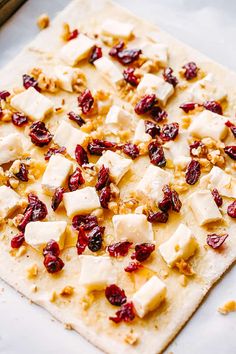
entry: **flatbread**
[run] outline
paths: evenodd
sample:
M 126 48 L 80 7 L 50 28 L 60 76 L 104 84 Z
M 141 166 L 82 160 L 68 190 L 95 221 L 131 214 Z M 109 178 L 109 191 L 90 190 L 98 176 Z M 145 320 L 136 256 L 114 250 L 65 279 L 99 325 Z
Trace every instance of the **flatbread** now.
M 232 199 L 225 197 L 222 209 L 225 222 L 219 225 L 215 224 L 208 228 L 199 226 L 187 203 L 187 196 L 200 188 L 199 183 L 180 194 L 183 205 L 180 214 L 172 213 L 167 224 L 152 224 L 155 234 L 156 248 L 171 236 L 180 222 L 186 223 L 197 239 L 199 246 L 197 253 L 189 261 L 196 275 L 188 278 L 186 287 L 181 285 L 183 274 L 168 267 L 157 251 L 145 263 L 144 269 L 128 276 L 122 269 L 127 265 L 128 256 L 118 261 L 114 260 L 114 266 L 118 272 L 118 285 L 125 290 L 128 298 L 154 274 L 163 279 L 167 287 L 167 299 L 162 305 L 142 319 L 137 318 L 132 322 L 128 323 L 115 324 L 109 320 L 109 316 L 114 316 L 116 308 L 108 303 L 103 291 L 87 295 L 79 283 L 80 259 L 74 246 L 77 235 L 69 228 L 66 246 L 61 255 L 65 263 L 64 271 L 53 276 L 47 273 L 43 265 L 43 256 L 27 245 L 19 253 L 11 251 L 10 240 L 17 230 L 11 222 L 3 226 L 1 234 L 0 261 L 0 277 L 25 296 L 46 309 L 58 320 L 70 326 L 96 346 L 108 353 L 160 353 L 176 335 L 197 308 L 210 288 L 236 259 L 235 221 L 227 216 L 227 207 Z M 64 43 L 61 39 L 62 23 L 67 22 L 72 28 L 78 28 L 89 35 L 100 32 L 101 23 L 108 18 L 133 24 L 135 36 L 151 42 L 153 40 L 167 45 L 169 49 L 169 65 L 177 74 L 183 65 L 190 61 L 195 61 L 203 73 L 212 73 L 218 85 L 226 89 L 228 103 L 224 111 L 225 116 L 234 117 L 236 90 L 234 83 L 236 79 L 236 74 L 218 64 L 191 48 L 181 43 L 155 26 L 141 20 L 122 8 L 108 1 L 76 0 L 57 16 L 50 27 L 42 32 L 11 62 L 0 73 L 0 90 L 11 90 L 16 87 L 22 87 L 22 75 L 35 67 L 39 67 L 48 72 L 54 67 L 55 63 L 60 63 L 58 52 Z M 21 183 L 16 190 L 21 196 L 35 190 L 39 198 L 47 204 L 48 210 L 47 220 L 68 220 L 63 208 L 54 214 L 50 206 L 52 200 L 42 192 L 40 181 L 45 163 L 43 154 L 48 148 L 41 150 L 32 145 L 28 137 L 28 128 L 25 128 L 25 153 L 38 161 L 39 179 L 35 182 L 25 186 Z M 67 112 L 77 109 L 77 93 L 69 94 L 61 90 L 55 94 L 43 93 L 53 101 L 56 107 L 61 107 L 61 100 L 65 98 L 64 112 L 55 114 L 45 122 L 53 134 L 60 121 L 64 119 Z M 137 184 L 143 176 L 143 172 L 150 164 L 148 156 L 144 156 L 135 161 L 132 168 L 119 184 L 122 199 L 124 200 L 128 193 L 135 190 Z M 79 64 L 86 74 L 89 88 L 110 91 L 118 103 L 130 110 L 132 106 L 119 97 L 116 89 L 112 88 L 90 64 Z M 187 96 L 192 84 L 182 80 L 186 84 L 168 103 L 166 109 L 169 115 L 168 121 L 176 121 L 181 122 L 184 116 L 178 106 L 187 100 Z M 229 234 L 222 250 L 217 252 L 206 245 L 206 234 L 219 231 Z M 106 214 L 102 223 L 106 228 L 104 244 L 108 245 L 114 242 L 111 214 Z M 1 137 L 17 130 L 11 123 L 2 123 L 0 133 Z M 60 295 L 65 286 L 74 287 L 74 295 L 67 297 Z M 38 271 L 35 276 L 29 276 L 30 270 L 36 264 Z M 234 175 L 232 160 L 227 160 L 227 166 Z M 229 134 L 227 140 L 228 145 L 233 143 L 233 136 Z M 97 158 L 91 158 L 91 162 L 95 162 Z M 84 254 L 92 254 L 87 249 Z M 101 255 L 106 252 L 104 247 Z M 173 168 L 168 168 L 173 174 Z

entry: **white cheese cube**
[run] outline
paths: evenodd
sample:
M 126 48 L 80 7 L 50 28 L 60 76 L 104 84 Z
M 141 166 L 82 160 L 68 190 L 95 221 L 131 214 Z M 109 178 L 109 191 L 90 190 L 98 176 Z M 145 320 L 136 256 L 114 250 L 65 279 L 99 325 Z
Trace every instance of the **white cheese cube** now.
M 65 232 L 67 224 L 66 221 L 34 221 L 36 222 L 31 222 L 26 225 L 25 232 L 25 239 L 26 243 L 33 247 L 35 249 L 41 252 L 46 245 L 50 240 L 54 240 L 58 243 L 60 250 L 64 247 L 65 236 Z
M 137 314 L 140 318 L 142 318 L 149 312 L 154 310 L 159 307 L 159 306 L 164 300 L 166 296 L 167 290 L 165 283 L 156 276 L 152 276 L 144 285 L 142 285 L 140 289 L 133 295 L 132 300 L 133 303 Z
M 104 56 L 95 61 L 94 64 L 94 65 L 99 72 L 103 75 L 105 79 L 114 84 L 118 83 L 119 81 L 123 80 L 123 76 L 121 72 L 117 66 L 109 59 Z
M 174 91 L 173 85 L 170 84 L 164 80 L 164 79 L 153 74 L 144 74 L 138 86 L 137 85 L 137 90 L 144 93 L 144 94 L 148 94 L 152 93 L 155 94 L 159 102 L 164 106 L 165 106 L 169 98 L 173 95 Z
M 179 134 L 175 140 L 176 141 L 170 141 L 168 142 L 163 146 L 166 151 L 166 155 L 173 161 L 173 164 L 181 169 L 184 169 L 191 160 L 190 155 L 189 146 L 187 142 L 187 135 L 183 133 L 179 133 Z
M 227 96 L 226 88 L 222 87 L 222 82 L 218 83 L 216 81 L 214 78 L 212 73 L 209 73 L 207 76 L 193 84 L 190 90 L 189 91 L 189 101 L 198 103 L 202 103 L 208 100 L 223 101 Z
M 166 67 L 168 63 L 168 47 L 165 45 L 160 43 L 156 43 L 152 44 L 148 43 L 141 48 L 144 55 L 146 57 L 156 62 L 162 67 Z
M 109 257 L 103 256 L 99 256 L 81 255 L 79 259 L 81 266 L 79 280 L 79 284 L 87 289 L 88 293 L 90 291 L 98 290 L 97 291 L 105 289 L 109 285 L 116 283 L 117 279 L 117 276 L 115 268 L 112 263 L 112 261 Z
M 228 132 L 228 130 L 225 124 L 226 120 L 223 116 L 219 115 L 208 110 L 205 110 L 200 113 L 194 117 L 193 121 L 190 126 L 188 130 L 190 134 L 196 137 L 201 139 L 207 137 L 209 137 L 215 140 L 223 140 L 226 136 Z
M 153 138 L 150 135 L 145 132 L 145 124 L 144 120 L 140 120 L 136 126 L 136 127 L 133 139 L 133 143 L 136 144 L 148 142 Z
M 101 30 L 102 34 L 110 36 L 117 38 L 129 39 L 132 35 L 132 34 L 134 27 L 132 24 L 118 21 L 109 19 L 108 19 L 102 23 Z
M 133 123 L 133 118 L 131 114 L 122 108 L 116 105 L 112 105 L 106 117 L 105 122 L 111 132 L 116 132 L 122 130 L 126 130 L 132 127 Z
M 78 76 L 78 69 L 63 65 L 57 65 L 54 70 L 54 74 L 57 80 L 58 84 L 61 89 L 69 92 L 73 92 L 73 86 L 72 86 L 75 80 Z
M 192 193 L 189 197 L 189 204 L 196 219 L 200 226 L 213 222 L 218 221 L 222 219 L 222 216 L 216 204 L 210 191 L 208 190 L 203 190 Z
M 216 188 L 222 196 L 228 197 L 231 198 L 236 198 L 236 181 L 230 175 L 225 172 L 220 168 L 214 165 L 209 174 L 201 178 L 200 183 L 202 186 L 205 185 L 209 188 L 214 189 L 212 188 Z
M 71 173 L 73 165 L 72 162 L 60 154 L 54 154 L 56 155 L 52 155 L 48 163 L 42 179 L 42 186 L 45 191 L 50 194 L 54 192 L 56 188 L 64 186 L 70 173 Z
M 64 193 L 63 198 L 64 204 L 67 214 L 68 217 L 72 217 L 77 214 L 84 214 L 89 213 L 95 209 L 99 208 L 100 207 L 100 203 L 99 198 L 96 191 L 94 187 L 86 187 L 72 192 Z
M 116 241 L 120 241 L 127 240 L 131 242 L 138 243 L 148 242 L 152 242 L 154 238 L 153 234 L 152 225 L 147 220 L 146 216 L 142 214 L 124 214 L 120 215 L 114 215 L 112 219 L 114 228 L 114 232 Z
M 42 94 L 40 93 L 32 87 L 31 87 L 26 90 L 20 93 L 15 95 L 11 100 L 11 106 L 18 111 L 22 112 L 31 119 L 36 121 L 39 120 L 43 120 L 47 114 L 48 114 L 52 111 L 53 107 L 53 102 Z
M 124 157 L 114 152 L 108 150 L 100 157 L 96 164 L 96 166 L 99 170 L 103 165 L 107 168 L 109 168 L 109 172 L 111 177 L 116 184 L 118 184 L 122 178 L 127 172 L 129 170 L 133 163 L 131 159 L 124 158 Z
M 163 195 L 162 189 L 164 185 L 169 184 L 171 179 L 171 174 L 163 169 L 158 167 L 151 164 L 150 164 L 148 168 L 146 170 L 143 176 L 143 177 L 138 184 L 136 190 L 137 194 L 142 198 L 151 200 L 152 202 L 156 202 L 156 203 L 162 199 Z
M 159 247 L 159 251 L 161 255 L 165 261 L 170 267 L 174 266 L 177 262 L 181 260 L 181 259 L 186 260 L 192 256 L 196 250 L 197 246 L 197 242 L 190 229 L 184 224 L 180 224 L 174 233 L 166 242 L 162 243 Z
M 87 58 L 90 54 L 92 49 L 95 45 L 95 42 L 84 34 L 80 33 L 78 37 L 74 39 L 67 42 L 61 49 L 59 53 L 60 58 L 67 64 L 70 66 L 74 66 L 80 61 Z
M 13 133 L 1 138 L 0 139 L 0 165 L 4 164 L 8 162 L 13 161 L 17 159 L 22 156 L 23 151 L 22 140 L 22 136 L 18 133 Z
M 11 188 L 4 185 L 2 186 L 0 186 L 0 217 L 3 218 L 7 217 L 9 215 L 16 210 L 19 205 L 20 201 L 20 196 L 13 190 Z
M 53 138 L 54 142 L 60 146 L 62 146 L 66 147 L 67 153 L 73 158 L 75 158 L 75 151 L 77 144 L 83 145 L 87 142 L 88 136 L 88 134 L 84 132 L 77 128 L 74 128 L 71 124 L 64 121 L 62 121 L 55 133 Z

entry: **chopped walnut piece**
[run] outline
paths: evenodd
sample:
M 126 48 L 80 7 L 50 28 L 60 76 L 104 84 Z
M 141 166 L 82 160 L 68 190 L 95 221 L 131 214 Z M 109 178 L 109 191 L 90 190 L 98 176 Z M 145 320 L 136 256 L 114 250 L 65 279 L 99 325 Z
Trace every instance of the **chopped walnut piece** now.
M 38 274 L 38 268 L 37 264 L 33 264 L 32 266 L 27 269 L 27 277 L 28 279 L 32 279 L 35 278 Z
M 63 23 L 61 38 L 65 41 L 69 41 L 68 40 L 70 36 L 70 27 L 68 23 Z
M 81 298 L 80 302 L 83 310 L 88 310 L 94 301 L 95 299 L 94 294 L 90 293 L 85 295 Z
M 221 156 L 221 151 L 219 149 L 211 151 L 207 155 L 207 159 L 214 165 L 218 165 L 216 166 L 223 167 L 225 164 L 225 158 L 222 154 Z
M 195 274 L 194 272 L 188 263 L 182 259 L 180 261 L 176 262 L 175 267 L 176 265 L 176 267 L 179 271 L 181 273 L 187 276 L 191 276 Z
M 235 300 L 231 300 L 227 302 L 222 306 L 218 308 L 218 312 L 220 312 L 220 313 L 225 315 L 231 312 L 232 312 L 236 311 L 236 302 Z
M 15 257 L 18 258 L 22 256 L 26 253 L 27 249 L 26 246 L 22 245 L 21 247 L 16 250 Z
M 74 291 L 74 288 L 71 286 L 65 286 L 60 293 L 61 296 L 68 297 L 72 295 L 73 295 Z
M 40 30 L 42 30 L 46 28 L 50 25 L 50 19 L 48 15 L 46 14 L 42 14 L 38 17 L 37 22 L 37 24 Z
M 124 340 L 127 343 L 131 345 L 133 345 L 137 343 L 138 339 L 138 335 L 131 330 L 128 334 L 125 335 Z

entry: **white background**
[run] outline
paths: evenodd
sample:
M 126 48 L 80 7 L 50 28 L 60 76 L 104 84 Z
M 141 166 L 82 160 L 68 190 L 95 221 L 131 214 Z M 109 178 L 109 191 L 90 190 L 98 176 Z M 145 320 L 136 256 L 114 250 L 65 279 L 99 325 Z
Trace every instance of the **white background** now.
M 160 26 L 175 36 L 203 52 L 209 56 L 236 71 L 236 24 L 235 20 L 236 8 L 236 1 L 224 0 L 117 0 L 118 3 L 128 8 L 136 14 Z M 44 310 L 30 303 L 5 284 L 0 281 L 0 354 L 96 354 L 101 353 L 75 333 L 64 329 L 62 325 L 53 320 Z M 197 312 L 168 349 L 166 353 L 173 351 L 174 354 L 236 354 L 236 312 L 224 317 L 217 312 L 217 308 L 229 299 L 236 299 L 236 270 L 234 266 L 212 290 Z M 25 44 L 37 34 L 36 17 L 45 11 L 52 17 L 67 4 L 69 0 L 29 0 L 0 30 L 0 67 L 13 58 Z

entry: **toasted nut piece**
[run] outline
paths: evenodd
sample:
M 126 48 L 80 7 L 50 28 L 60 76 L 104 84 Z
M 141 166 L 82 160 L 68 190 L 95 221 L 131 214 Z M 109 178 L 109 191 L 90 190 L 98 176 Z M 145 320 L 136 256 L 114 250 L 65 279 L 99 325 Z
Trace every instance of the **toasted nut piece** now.
M 218 312 L 220 312 L 220 313 L 225 315 L 231 312 L 232 312 L 236 311 L 236 302 L 235 300 L 231 300 L 227 302 L 223 305 L 224 306 L 218 308 Z
M 74 291 L 74 288 L 71 286 L 68 286 L 64 287 L 60 293 L 61 296 L 68 297 L 72 295 L 73 295 Z
M 48 15 L 47 14 L 43 14 L 39 16 L 37 20 L 37 24 L 40 30 L 47 28 L 50 24 L 50 19 Z

